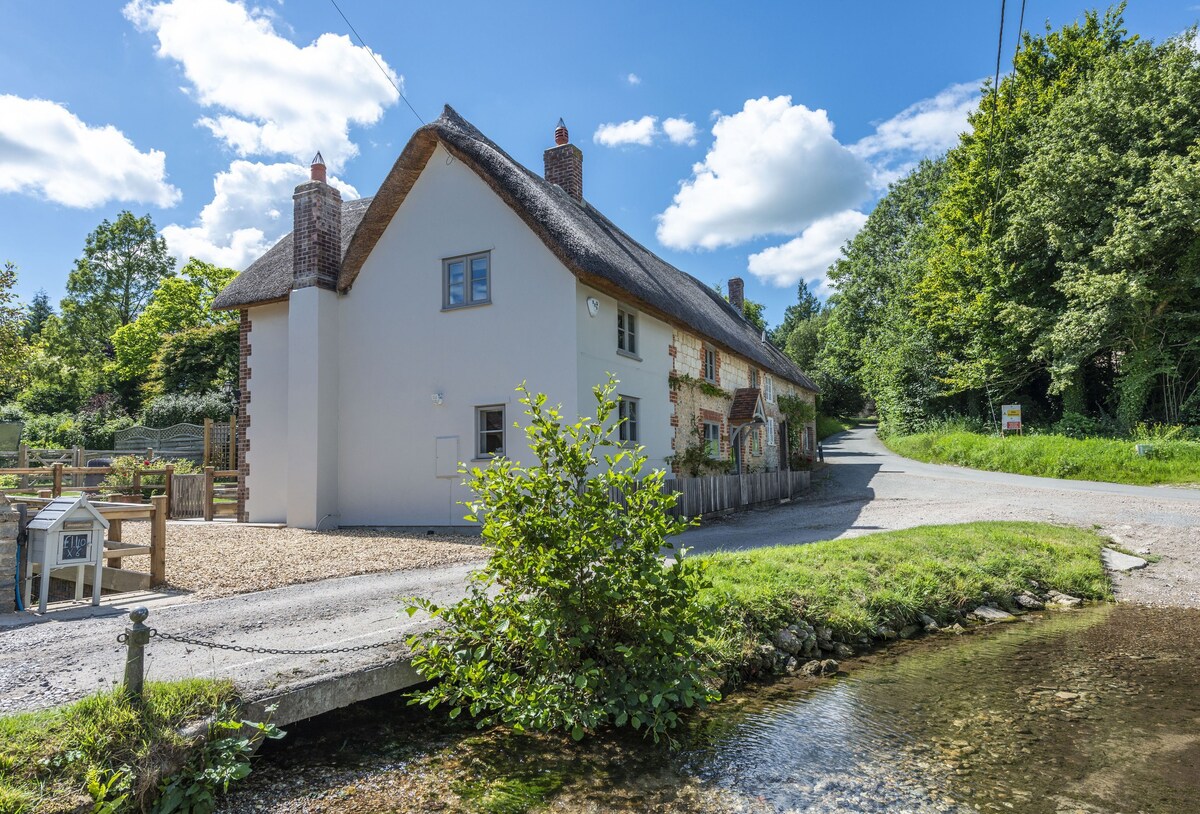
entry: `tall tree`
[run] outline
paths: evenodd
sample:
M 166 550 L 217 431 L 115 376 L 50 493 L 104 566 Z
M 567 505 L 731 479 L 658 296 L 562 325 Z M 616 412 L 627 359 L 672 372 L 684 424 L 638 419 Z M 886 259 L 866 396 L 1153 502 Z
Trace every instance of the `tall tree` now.
M 108 352 L 110 338 L 117 329 L 132 322 L 145 308 L 161 281 L 174 274 L 175 259 L 168 254 L 165 240 L 159 236 L 148 214 L 139 218 L 124 210 L 113 223 L 105 219 L 87 238 L 82 257 L 77 260 L 67 282 L 67 296 L 62 303 L 62 315 L 66 335 L 75 345 L 74 351 L 83 355 L 98 355 Z
M 23 314 L 16 300 L 14 291 L 17 279 L 16 266 L 11 262 L 5 262 L 0 271 L 0 398 L 7 400 L 16 392 L 24 378 L 24 370 L 28 347 L 22 336 Z
M 801 280 L 797 289 L 797 302 L 788 306 L 785 310 L 783 321 L 769 332 L 769 339 L 778 347 L 783 348 L 787 346 L 789 338 L 798 325 L 814 318 L 821 312 L 822 306 L 816 294 L 811 291 L 806 281 Z
M 23 339 L 27 342 L 32 342 L 40 333 L 48 318 L 54 314 L 54 310 L 50 303 L 48 295 L 44 289 L 39 289 L 32 299 L 25 312 L 23 325 L 21 330 Z

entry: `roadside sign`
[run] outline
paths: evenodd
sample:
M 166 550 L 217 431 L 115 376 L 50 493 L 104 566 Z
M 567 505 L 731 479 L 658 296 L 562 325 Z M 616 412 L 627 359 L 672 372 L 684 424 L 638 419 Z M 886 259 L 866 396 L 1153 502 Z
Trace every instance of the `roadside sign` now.
M 1020 404 L 1013 404 L 1011 405 L 1003 405 L 1001 409 L 1001 426 L 1002 432 L 1014 431 L 1018 433 L 1022 432 L 1022 409 Z

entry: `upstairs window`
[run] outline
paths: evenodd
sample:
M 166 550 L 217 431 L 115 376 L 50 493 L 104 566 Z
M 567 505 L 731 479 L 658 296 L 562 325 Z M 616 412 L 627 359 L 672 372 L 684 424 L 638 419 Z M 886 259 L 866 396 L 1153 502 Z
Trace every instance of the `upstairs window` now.
M 716 459 L 720 457 L 720 425 L 712 422 L 705 422 L 703 426 L 704 432 L 705 452 L 710 459 Z
M 749 375 L 749 387 L 756 389 L 760 387 L 760 375 L 758 369 L 751 369 Z
M 776 437 L 776 423 L 775 418 L 768 416 L 766 426 L 767 444 L 770 446 L 775 446 L 777 442 Z
M 765 400 L 770 403 L 774 403 L 774 395 L 773 378 L 769 374 L 764 377 L 765 381 L 764 394 Z
M 618 432 L 620 442 L 635 443 L 640 441 L 638 415 L 639 399 L 623 396 L 619 396 L 618 410 L 621 421 Z
M 706 380 L 712 383 L 716 383 L 716 351 L 705 347 L 704 354 L 703 376 Z
M 637 315 L 620 307 L 617 312 L 617 344 L 618 350 L 630 355 L 637 355 Z
M 443 309 L 450 309 L 490 303 L 490 252 L 443 259 Z
M 477 443 L 476 457 L 481 458 L 495 457 L 504 455 L 505 410 L 503 405 L 476 407 Z

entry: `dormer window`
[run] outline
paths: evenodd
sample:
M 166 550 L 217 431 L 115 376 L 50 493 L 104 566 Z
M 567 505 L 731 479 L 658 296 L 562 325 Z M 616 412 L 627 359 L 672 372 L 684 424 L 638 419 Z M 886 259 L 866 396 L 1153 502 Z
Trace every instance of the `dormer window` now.
M 623 308 L 617 308 L 617 348 L 619 352 L 632 356 L 637 356 L 637 315 L 633 312 Z
M 443 310 L 486 304 L 490 303 L 490 252 L 474 254 L 443 259 Z

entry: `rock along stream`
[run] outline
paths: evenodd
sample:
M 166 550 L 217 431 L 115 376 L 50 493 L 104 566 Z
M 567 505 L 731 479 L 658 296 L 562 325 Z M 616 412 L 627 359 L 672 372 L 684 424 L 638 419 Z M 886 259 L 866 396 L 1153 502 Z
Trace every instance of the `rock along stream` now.
M 362 704 L 294 727 L 286 740 L 265 746 L 252 776 L 222 804 L 226 812 L 592 812 L 1019 812 L 1023 814 L 1200 812 L 1200 611 L 1104 605 L 1079 611 L 1030 615 L 1021 621 L 958 637 L 947 634 L 896 645 L 848 663 L 849 675 L 831 680 L 792 678 L 750 687 L 691 719 L 675 752 L 653 748 L 636 737 L 604 735 L 577 745 L 561 738 L 472 729 L 410 708 L 396 698 Z

